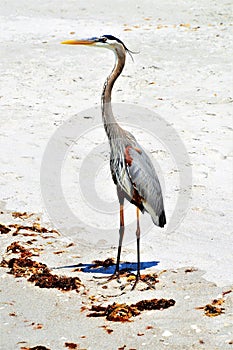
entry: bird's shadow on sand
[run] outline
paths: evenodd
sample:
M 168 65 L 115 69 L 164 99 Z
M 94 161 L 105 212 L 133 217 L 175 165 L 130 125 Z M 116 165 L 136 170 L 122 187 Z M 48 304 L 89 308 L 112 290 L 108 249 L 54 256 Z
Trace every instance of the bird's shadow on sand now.
M 115 264 L 106 267 L 104 266 L 96 266 L 96 264 L 91 263 L 79 263 L 81 264 L 65 266 L 55 267 L 55 269 L 70 268 L 74 269 L 75 268 L 79 268 L 81 272 L 88 273 L 93 273 L 110 274 L 114 274 L 116 266 Z M 133 262 L 122 262 L 124 263 L 120 263 L 120 271 L 131 272 L 136 271 L 137 269 L 137 263 Z M 147 262 L 141 262 L 140 265 L 140 271 L 142 271 L 148 268 L 156 266 L 159 264 L 159 261 L 149 261 Z

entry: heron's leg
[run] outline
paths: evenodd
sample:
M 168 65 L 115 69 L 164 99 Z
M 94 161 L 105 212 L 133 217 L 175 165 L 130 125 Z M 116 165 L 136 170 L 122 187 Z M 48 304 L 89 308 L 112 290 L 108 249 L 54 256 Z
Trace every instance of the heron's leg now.
M 108 276 L 107 282 L 108 282 L 114 279 L 117 279 L 118 282 L 120 282 L 119 276 L 120 278 L 120 273 L 119 268 L 121 251 L 124 234 L 124 197 L 120 189 L 117 189 L 118 196 L 120 205 L 120 221 L 119 236 L 119 240 L 118 249 L 116 266 L 114 274 L 109 277 Z
M 140 212 L 138 207 L 137 210 L 137 227 L 136 231 L 137 243 L 137 273 L 135 281 L 133 286 L 131 290 L 135 290 L 134 289 L 139 281 L 141 280 L 142 282 L 147 284 L 147 286 L 151 289 L 155 289 L 155 287 L 149 282 L 143 279 L 140 274 L 140 225 L 139 220 Z
M 116 266 L 115 275 L 117 275 L 118 278 L 119 276 L 119 270 L 120 258 L 122 245 L 124 234 L 124 200 L 120 200 L 120 222 L 119 235 L 119 239 L 118 250 Z
M 137 273 L 135 282 L 133 286 L 132 290 L 134 289 L 137 283 L 140 279 L 140 225 L 139 220 L 140 212 L 138 207 L 136 208 L 137 222 L 136 236 L 137 240 Z
M 136 232 L 137 242 L 137 277 L 139 280 L 140 276 L 140 228 L 139 219 L 140 213 L 139 208 L 136 209 L 137 213 L 137 228 Z

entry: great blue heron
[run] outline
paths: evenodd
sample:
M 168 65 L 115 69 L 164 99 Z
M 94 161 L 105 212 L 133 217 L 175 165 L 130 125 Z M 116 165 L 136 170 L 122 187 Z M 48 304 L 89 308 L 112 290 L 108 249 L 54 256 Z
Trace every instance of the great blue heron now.
M 142 212 L 146 211 L 150 214 L 155 225 L 162 227 L 166 224 L 166 219 L 161 188 L 157 175 L 150 159 L 131 133 L 121 128 L 114 118 L 111 105 L 111 94 L 114 83 L 121 73 L 125 65 L 126 53 L 132 54 L 121 40 L 111 35 L 102 35 L 104 36 L 80 40 L 70 40 L 62 42 L 63 44 L 78 45 L 87 45 L 110 49 L 114 52 L 116 59 L 114 67 L 111 73 L 107 78 L 104 85 L 102 95 L 102 116 L 105 130 L 108 137 L 111 151 L 110 161 L 111 175 L 116 186 L 120 207 L 120 218 L 119 241 L 117 259 L 115 272 L 113 276 L 119 280 L 120 276 L 119 267 L 122 243 L 124 234 L 124 199 L 126 199 L 136 206 L 137 227 L 136 229 L 137 247 L 137 273 L 135 282 L 132 289 L 134 289 L 137 283 L 140 279 L 140 237 L 139 210 Z

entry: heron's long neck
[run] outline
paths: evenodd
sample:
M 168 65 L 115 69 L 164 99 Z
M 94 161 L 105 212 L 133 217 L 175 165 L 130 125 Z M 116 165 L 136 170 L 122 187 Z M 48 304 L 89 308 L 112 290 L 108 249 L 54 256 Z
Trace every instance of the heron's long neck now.
M 124 67 L 125 63 L 125 53 L 121 52 L 120 53 L 116 53 L 116 58 L 115 65 L 111 73 L 106 80 L 103 88 L 102 97 L 102 116 L 105 130 L 110 141 L 114 137 L 118 137 L 121 132 L 121 128 L 118 124 L 115 119 L 112 111 L 111 100 L 111 94 L 114 83 L 121 73 Z

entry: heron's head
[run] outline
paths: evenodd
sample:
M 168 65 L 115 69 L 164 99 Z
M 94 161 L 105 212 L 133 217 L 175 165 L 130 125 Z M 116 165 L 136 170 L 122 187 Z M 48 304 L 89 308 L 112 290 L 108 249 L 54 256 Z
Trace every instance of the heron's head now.
M 77 40 L 75 39 L 69 40 L 62 42 L 62 44 L 75 45 L 83 45 L 92 46 L 110 49 L 111 50 L 118 54 L 122 53 L 126 53 L 126 52 L 130 54 L 134 52 L 129 50 L 121 40 L 111 35 L 104 35 L 100 37 L 94 37 L 86 39 Z

